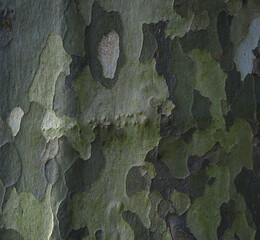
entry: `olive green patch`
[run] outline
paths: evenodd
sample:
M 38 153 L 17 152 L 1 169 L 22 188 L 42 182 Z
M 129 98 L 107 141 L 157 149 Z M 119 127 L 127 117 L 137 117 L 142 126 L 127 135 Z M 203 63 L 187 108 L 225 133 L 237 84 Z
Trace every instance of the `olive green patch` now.
M 3 212 L 2 216 L 3 226 L 8 229 L 13 229 L 20 233 L 24 238 L 30 240 L 39 239 L 44 240 L 48 239 L 51 233 L 53 226 L 53 218 L 51 209 L 50 204 L 50 192 L 51 188 L 49 186 L 47 189 L 46 195 L 42 201 L 37 200 L 34 196 L 30 193 L 25 192 L 17 193 L 15 188 L 12 188 L 9 197 L 7 201 L 3 207 Z M 12 216 L 16 216 L 15 218 Z
M 71 57 L 67 54 L 63 48 L 63 42 L 61 36 L 53 33 L 54 34 L 50 34 L 46 42 L 46 45 L 41 54 L 39 60 L 39 67 L 34 77 L 34 79 L 29 91 L 29 98 L 31 102 L 35 101 L 41 104 L 47 108 L 52 109 L 53 105 L 53 99 L 55 91 L 55 84 L 61 72 L 65 72 L 68 76 L 69 72 L 69 65 L 71 62 Z
M 188 147 L 181 137 L 176 137 L 170 136 L 161 139 L 159 144 L 158 149 L 161 159 L 161 161 L 165 163 L 170 170 L 174 178 L 184 178 L 188 176 L 189 172 L 187 166 L 187 161 L 189 153 L 188 152 Z
M 181 215 L 186 212 L 189 208 L 191 203 L 188 195 L 180 192 L 176 190 L 174 190 L 170 195 L 170 199 L 172 202 L 176 212 L 179 215 Z
M 220 212 L 219 208 L 223 202 L 228 202 L 229 198 L 229 173 L 228 168 L 224 167 L 218 167 L 213 165 L 207 169 L 207 174 L 212 178 L 216 178 L 215 182 L 211 186 L 207 186 L 204 196 L 200 198 L 195 200 L 191 205 L 188 211 L 187 216 L 187 224 L 194 236 L 199 239 L 213 239 L 211 240 L 217 239 L 217 228 L 220 222 Z

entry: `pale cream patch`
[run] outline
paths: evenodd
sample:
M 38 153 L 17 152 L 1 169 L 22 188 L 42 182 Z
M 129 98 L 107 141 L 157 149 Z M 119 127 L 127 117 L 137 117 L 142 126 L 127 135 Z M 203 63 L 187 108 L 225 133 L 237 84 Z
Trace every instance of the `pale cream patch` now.
M 113 79 L 115 75 L 120 50 L 119 49 L 119 38 L 118 34 L 114 31 L 112 31 L 106 35 L 104 35 L 98 46 L 98 57 L 101 63 L 103 71 L 103 74 L 105 78 Z
M 22 117 L 23 117 L 24 113 L 24 112 L 21 107 L 15 107 L 11 112 L 9 116 L 7 121 L 12 131 L 12 135 L 15 136 L 16 136 L 19 131 Z

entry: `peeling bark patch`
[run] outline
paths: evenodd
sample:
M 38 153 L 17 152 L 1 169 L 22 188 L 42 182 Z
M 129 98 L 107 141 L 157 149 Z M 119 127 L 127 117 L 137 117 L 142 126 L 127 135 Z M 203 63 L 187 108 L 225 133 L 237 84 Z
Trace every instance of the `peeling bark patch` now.
M 145 190 L 145 187 L 149 185 L 148 184 L 146 180 L 142 175 L 141 169 L 138 167 L 134 167 L 130 169 L 127 175 L 126 182 L 126 192 L 129 197 L 135 194 L 140 191 Z
M 233 113 L 235 117 L 240 118 L 246 119 L 250 122 L 254 122 L 256 117 L 255 111 L 256 109 L 256 105 L 254 93 L 255 89 L 255 82 L 257 82 L 257 80 L 256 76 L 251 75 L 247 75 L 245 79 L 243 84 L 243 88 L 238 92 L 237 97 L 231 107 L 232 113 Z
M 221 67 L 224 71 L 232 71 L 234 67 L 233 52 L 233 44 L 230 40 L 230 26 L 232 22 L 233 17 L 224 11 L 218 15 L 217 26 L 217 28 L 219 39 L 222 49 L 222 55 L 220 59 L 220 63 Z
M 24 112 L 21 107 L 15 107 L 11 112 L 9 117 L 8 120 L 8 124 L 10 127 L 12 131 L 12 135 L 15 136 L 16 136 L 20 128 L 20 126 L 21 120 L 24 114 Z
M 139 60 L 141 61 L 139 62 L 145 63 L 151 60 L 153 57 L 155 53 L 158 48 L 157 42 L 155 38 L 151 32 L 148 24 L 143 24 L 142 28 L 143 32 L 143 43 L 141 52 Z
M 253 60 L 253 74 L 255 74 L 259 76 L 260 74 L 260 59 L 258 58 L 257 58 Z
M 2 121 L 1 116 L 0 118 L 0 147 L 7 143 L 7 142 L 11 141 L 12 135 L 10 130 L 6 123 Z
M 118 34 L 114 31 L 112 31 L 106 35 L 104 35 L 99 44 L 98 51 L 98 56 L 102 66 L 103 72 L 104 77 L 106 78 L 113 79 L 115 75 L 120 50 L 119 49 L 119 38 Z
M 0 178 L 5 188 L 9 187 L 15 184 L 18 180 L 21 173 L 21 164 L 19 159 L 18 154 L 13 144 L 9 143 L 6 144 L 0 148 L 0 166 L 1 164 L 0 173 Z
M 208 34 L 206 30 L 192 31 L 191 29 L 188 33 L 187 32 L 183 38 L 180 38 L 180 42 L 184 53 L 187 53 L 196 48 L 201 50 L 205 49 L 209 49 L 210 43 Z
M 191 234 L 189 229 L 186 225 L 186 218 L 185 220 L 186 215 L 179 216 L 175 214 L 174 214 L 167 216 L 167 221 L 171 231 L 172 239 L 181 240 L 196 240 L 196 238 Z
M 195 90 L 194 91 L 194 100 L 192 108 L 192 114 L 197 123 L 197 126 L 199 130 L 206 130 L 210 125 L 212 121 L 212 117 L 210 113 L 210 107 L 211 103 L 209 99 L 205 97 L 202 96 L 199 91 Z
M 190 201 L 189 196 L 178 191 L 174 190 L 170 195 L 170 199 L 172 202 L 175 210 L 178 215 L 180 216 L 186 212 L 189 209 L 190 205 Z
M 52 159 L 48 161 L 45 165 L 45 175 L 47 182 L 53 185 L 58 179 L 59 177 L 59 169 L 56 161 L 54 160 L 56 159 Z
M 144 239 L 149 239 L 149 231 L 145 228 L 140 220 L 136 214 L 131 212 L 132 211 L 124 211 L 122 214 L 123 217 L 126 222 L 130 225 L 133 230 L 135 234 L 135 240 Z
M 95 236 L 96 240 L 103 240 L 103 231 L 102 230 L 98 230 L 97 232 L 96 230 Z
M 61 36 L 55 33 L 56 34 L 50 34 L 47 39 L 46 44 L 40 56 L 39 63 L 39 67 L 36 73 L 33 81 L 29 90 L 29 97 L 30 101 L 35 101 L 41 104 L 47 108 L 52 109 L 53 105 L 53 100 L 55 92 L 55 87 L 56 81 L 61 73 L 68 75 L 69 73 L 69 66 L 71 62 L 71 58 L 69 54 L 64 50 L 63 46 L 63 42 Z
M 102 170 L 105 166 L 105 159 L 101 149 L 101 143 L 99 135 L 97 135 L 95 140 L 92 144 L 92 150 L 90 159 L 89 160 L 85 161 L 81 159 L 80 158 L 75 161 L 69 170 L 65 173 L 65 177 L 67 185 L 68 188 L 70 192 L 83 192 L 89 190 L 94 182 L 99 178 Z
M 89 235 L 89 232 L 87 226 L 86 227 L 78 229 L 79 230 L 72 230 L 70 234 L 69 233 L 69 238 L 73 240 L 83 239 L 83 237 L 85 237 Z
M 227 203 L 223 203 L 220 208 L 221 217 L 221 221 L 219 226 L 217 230 L 218 239 L 221 239 L 223 235 L 226 230 L 227 229 L 231 229 L 235 218 L 236 212 L 235 200 L 231 200 Z
M 174 137 L 170 136 L 161 139 L 158 148 L 159 153 L 161 157 L 162 162 L 164 162 L 167 166 L 171 172 L 174 177 L 179 178 L 183 178 L 188 177 L 189 173 L 187 165 L 188 155 L 187 146 L 185 142 L 179 137 Z
M 239 71 L 240 69 L 242 81 L 243 80 L 247 74 L 252 72 L 254 55 L 252 51 L 253 50 L 257 47 L 260 34 L 260 17 L 254 19 L 250 25 L 249 30 L 249 32 L 245 39 L 241 42 L 237 49 L 235 56 L 235 61 L 238 69 Z
M 85 33 L 85 50 L 88 56 L 88 61 L 90 68 L 91 73 L 95 81 L 99 82 L 105 87 L 111 89 L 115 84 L 118 79 L 119 69 L 124 65 L 123 40 L 123 28 L 121 18 L 119 12 L 113 11 L 108 12 L 103 9 L 97 2 L 94 2 L 92 9 L 91 24 L 86 28 Z
M 49 239 L 49 237 L 53 228 L 53 216 L 51 207 L 49 199 L 51 187 L 47 189 L 45 198 L 41 201 L 37 200 L 31 193 L 27 192 L 23 192 L 17 193 L 15 188 L 11 188 L 9 198 L 3 208 L 3 224 L 7 229 L 11 229 L 15 230 L 21 234 L 25 239 L 37 239 L 42 240 Z
M 182 16 L 180 17 L 186 17 L 192 14 L 192 8 L 194 3 L 193 2 L 195 1 L 191 0 L 175 0 L 174 3 L 174 8 L 176 12 L 180 15 Z
M 232 104 L 236 97 L 240 89 L 241 91 L 242 87 L 242 83 L 241 79 L 240 72 L 239 72 L 235 69 L 234 69 L 230 72 L 228 72 L 228 74 L 225 85 L 225 89 L 227 101 L 230 103 L 228 104 Z
M 260 217 L 259 219 L 260 209 L 259 201 L 260 195 L 260 177 L 255 175 L 255 173 L 251 170 L 249 170 L 245 168 L 243 168 L 239 175 L 236 177 L 235 182 L 236 188 L 238 192 L 242 194 L 245 200 L 248 210 L 250 210 L 254 222 L 256 226 L 256 234 L 255 239 L 259 239 L 260 237 Z

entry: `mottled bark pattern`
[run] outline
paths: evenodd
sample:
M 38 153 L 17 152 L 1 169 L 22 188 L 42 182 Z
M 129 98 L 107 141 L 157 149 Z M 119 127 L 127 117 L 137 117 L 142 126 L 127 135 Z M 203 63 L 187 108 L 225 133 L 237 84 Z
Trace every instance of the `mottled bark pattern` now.
M 260 5 L 259 0 L 50 0 L 1 0 L 0 5 L 0 165 L 0 239 L 7 240 L 60 240 L 115 240 L 196 240 L 260 240 L 260 39 Z

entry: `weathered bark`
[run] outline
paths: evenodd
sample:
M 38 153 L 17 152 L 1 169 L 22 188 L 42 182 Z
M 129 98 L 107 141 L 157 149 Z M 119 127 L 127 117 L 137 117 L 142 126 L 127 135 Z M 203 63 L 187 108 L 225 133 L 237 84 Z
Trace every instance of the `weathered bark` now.
M 246 240 L 260 239 L 260 153 L 259 130 L 260 110 L 260 5 L 258 0 L 120 0 L 34 0 L 14 1 L 1 0 L 0 5 L 0 92 L 1 96 L 0 113 L 0 238 L 5 240 L 16 239 L 32 240 L 39 239 L 75 239 L 178 240 L 187 239 L 210 240 L 218 239 L 227 240 L 235 239 Z

